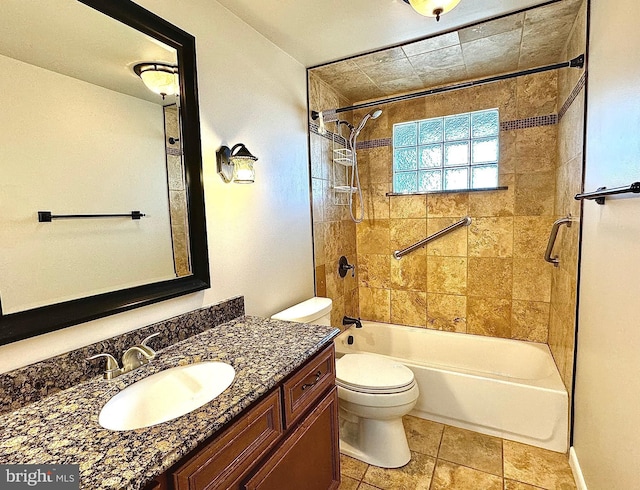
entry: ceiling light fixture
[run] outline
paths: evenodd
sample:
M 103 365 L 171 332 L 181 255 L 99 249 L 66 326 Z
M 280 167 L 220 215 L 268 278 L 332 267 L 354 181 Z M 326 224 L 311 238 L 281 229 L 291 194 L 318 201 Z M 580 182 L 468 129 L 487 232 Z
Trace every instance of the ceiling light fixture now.
M 457 6 L 460 0 L 403 0 L 407 3 L 410 4 L 415 11 L 424 16 L 436 17 L 436 21 L 440 21 L 440 16 L 450 11 Z
M 141 78 L 147 88 L 153 92 L 162 96 L 163 100 L 169 95 L 174 95 L 179 92 L 178 67 L 170 64 L 150 62 L 136 64 L 133 68 L 134 72 Z

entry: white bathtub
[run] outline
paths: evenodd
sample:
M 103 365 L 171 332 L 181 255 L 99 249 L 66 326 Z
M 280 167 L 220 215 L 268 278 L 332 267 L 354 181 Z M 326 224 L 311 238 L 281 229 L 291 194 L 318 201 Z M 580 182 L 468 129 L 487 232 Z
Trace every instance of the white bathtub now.
M 335 339 L 337 357 L 354 352 L 376 353 L 401 361 L 414 372 L 420 392 L 420 397 L 411 415 L 560 452 L 566 452 L 568 439 L 568 396 L 547 344 L 526 342 L 363 321 L 363 329 L 351 327 Z M 348 336 L 353 336 L 353 345 L 348 344 Z

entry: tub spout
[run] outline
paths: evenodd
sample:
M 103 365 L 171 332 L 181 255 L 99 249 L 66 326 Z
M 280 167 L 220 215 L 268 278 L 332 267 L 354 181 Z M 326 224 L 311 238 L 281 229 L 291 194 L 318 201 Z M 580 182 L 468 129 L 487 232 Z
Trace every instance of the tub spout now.
M 362 324 L 360 319 L 344 316 L 342 324 L 345 326 L 351 325 L 355 324 L 356 328 L 362 328 Z

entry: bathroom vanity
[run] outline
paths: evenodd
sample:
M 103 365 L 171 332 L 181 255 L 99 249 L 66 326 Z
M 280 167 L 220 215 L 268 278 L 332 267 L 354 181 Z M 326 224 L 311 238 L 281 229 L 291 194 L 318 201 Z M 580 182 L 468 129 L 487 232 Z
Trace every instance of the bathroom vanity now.
M 269 489 L 302 488 L 323 490 L 337 488 L 340 482 L 337 415 L 338 403 L 335 382 L 335 349 L 331 344 L 294 372 L 267 395 L 256 405 L 238 418 L 221 434 L 202 444 L 166 472 L 147 484 L 145 490 L 158 489 L 192 490 L 199 489 Z
M 242 316 L 159 350 L 156 358 L 137 369 L 109 381 L 98 376 L 0 415 L 0 464 L 79 464 L 81 489 L 198 489 L 202 488 L 283 489 L 289 488 L 324 489 L 338 488 L 339 482 L 338 420 L 333 339 L 340 331 L 329 327 Z M 99 411 L 111 397 L 133 383 L 168 368 L 203 361 L 221 361 L 232 365 L 237 373 L 231 386 L 211 402 L 183 416 L 154 426 L 128 431 L 112 431 L 99 426 Z M 66 376 L 61 368 L 56 375 Z

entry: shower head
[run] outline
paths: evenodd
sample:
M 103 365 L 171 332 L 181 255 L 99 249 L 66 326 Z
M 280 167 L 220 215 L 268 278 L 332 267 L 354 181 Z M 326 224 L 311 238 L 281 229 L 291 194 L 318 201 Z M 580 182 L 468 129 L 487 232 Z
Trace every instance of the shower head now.
M 382 110 L 378 109 L 376 110 L 371 112 L 370 114 L 370 118 L 372 119 L 376 119 L 382 114 Z
M 364 127 L 366 123 L 369 119 L 376 119 L 382 114 L 382 110 L 378 109 L 376 109 L 366 114 L 361 121 L 354 133 L 354 137 L 357 136 Z

